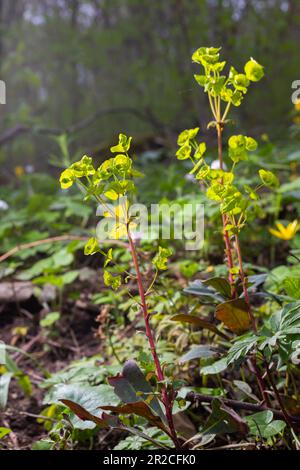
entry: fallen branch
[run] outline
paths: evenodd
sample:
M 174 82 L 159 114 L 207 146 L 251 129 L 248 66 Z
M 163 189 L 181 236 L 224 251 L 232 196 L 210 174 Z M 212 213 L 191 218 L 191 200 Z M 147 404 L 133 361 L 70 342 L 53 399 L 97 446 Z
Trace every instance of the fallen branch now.
M 40 240 L 19 245 L 13 248 L 7 252 L 0 256 L 0 263 L 17 253 L 21 251 L 45 244 L 58 242 L 65 241 L 71 241 L 75 240 L 82 241 L 87 241 L 90 237 L 83 237 L 68 235 L 63 235 L 61 236 L 51 237 L 46 239 Z M 104 243 L 115 244 L 124 247 L 129 246 L 124 242 L 117 240 L 108 240 Z
M 222 397 L 211 396 L 193 392 L 189 392 L 186 397 L 186 400 L 190 402 L 199 406 L 200 403 L 211 403 L 214 399 L 218 398 L 225 404 L 237 410 L 242 410 L 255 412 L 264 411 L 268 410 L 272 412 L 275 417 L 285 420 L 284 414 L 279 410 L 273 408 L 267 407 L 264 405 L 249 403 Z M 300 417 L 290 416 L 291 420 L 297 423 L 300 423 Z

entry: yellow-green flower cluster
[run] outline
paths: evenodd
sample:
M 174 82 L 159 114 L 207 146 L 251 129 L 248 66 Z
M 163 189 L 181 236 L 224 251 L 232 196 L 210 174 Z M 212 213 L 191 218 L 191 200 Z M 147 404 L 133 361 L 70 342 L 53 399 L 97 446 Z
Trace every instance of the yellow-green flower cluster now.
M 71 187 L 75 181 L 85 177 L 86 179 L 86 184 L 90 191 L 99 187 L 100 183 L 103 183 L 103 192 L 111 199 L 117 199 L 118 195 L 122 195 L 128 190 L 133 188 L 133 183 L 125 178 L 142 176 L 142 174 L 135 170 L 132 165 L 132 161 L 127 152 L 129 151 L 132 138 L 120 133 L 119 138 L 119 143 L 111 148 L 112 153 L 121 152 L 114 157 L 105 160 L 96 170 L 92 163 L 92 158 L 86 155 L 82 157 L 80 161 L 73 163 L 70 167 L 63 171 L 60 177 L 60 183 L 63 190 Z M 108 181 L 111 177 L 114 180 L 108 186 Z
M 227 62 L 223 61 L 220 61 L 220 52 L 221 48 L 205 47 L 201 47 L 192 54 L 192 61 L 201 65 L 204 69 L 204 74 L 194 75 L 195 79 L 200 86 L 204 87 L 204 91 L 209 93 L 212 97 L 219 97 L 224 101 L 232 104 L 235 106 L 239 106 L 244 96 L 247 92 L 250 82 L 258 82 L 264 75 L 264 69 L 257 61 L 252 58 L 244 65 L 244 73 L 238 72 L 234 67 L 230 67 L 229 75 L 220 74 L 222 73 Z
M 79 161 L 74 163 L 67 169 L 63 171 L 60 177 L 60 182 L 62 189 L 66 189 L 72 186 L 78 177 L 79 178 L 86 177 L 94 175 L 96 171 L 92 163 L 92 158 L 86 155 Z

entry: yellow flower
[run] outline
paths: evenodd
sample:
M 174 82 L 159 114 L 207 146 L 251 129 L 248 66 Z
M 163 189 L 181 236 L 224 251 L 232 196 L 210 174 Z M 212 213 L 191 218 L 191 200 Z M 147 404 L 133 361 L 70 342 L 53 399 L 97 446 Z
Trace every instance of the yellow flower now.
M 112 239 L 118 239 L 126 237 L 128 233 L 128 223 L 130 229 L 134 229 L 136 227 L 136 223 L 132 222 L 129 217 L 128 212 L 129 205 L 127 199 L 120 198 L 120 204 L 115 207 L 109 204 L 107 206 L 109 210 L 103 213 L 104 217 L 110 218 L 112 222 L 111 230 L 109 233 L 109 237 Z
M 24 173 L 24 168 L 21 166 L 16 166 L 14 169 L 15 174 L 17 177 L 21 177 Z
M 282 223 L 278 222 L 276 222 L 276 226 L 278 230 L 271 228 L 269 230 L 270 233 L 278 238 L 282 239 L 283 240 L 291 240 L 295 235 L 299 229 L 300 227 L 300 223 L 297 221 L 299 220 L 295 220 L 291 223 L 290 223 L 285 227 Z
M 297 101 L 294 106 L 296 111 L 300 111 L 300 100 L 297 100 Z
M 295 116 L 297 117 L 293 117 L 295 118 L 293 120 L 295 124 L 300 124 L 300 116 Z

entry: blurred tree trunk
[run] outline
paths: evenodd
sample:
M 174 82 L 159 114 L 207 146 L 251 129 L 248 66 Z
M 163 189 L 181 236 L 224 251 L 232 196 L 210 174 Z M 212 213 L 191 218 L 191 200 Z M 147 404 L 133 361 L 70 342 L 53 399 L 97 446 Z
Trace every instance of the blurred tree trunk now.
M 3 12 L 3 6 L 4 0 L 0 0 L 0 69 L 1 71 L 3 60 L 4 60 L 3 53 L 3 33 L 4 29 Z
M 71 99 L 72 119 L 72 123 L 77 122 L 78 118 L 79 99 L 78 78 L 77 61 L 77 57 L 75 52 L 71 58 L 70 57 L 71 63 L 71 81 L 70 79 L 71 86 L 70 91 L 71 89 Z M 71 12 L 70 21 L 71 27 L 73 31 L 73 37 L 75 38 L 78 28 L 78 20 L 80 4 L 79 0 L 71 0 L 70 5 Z

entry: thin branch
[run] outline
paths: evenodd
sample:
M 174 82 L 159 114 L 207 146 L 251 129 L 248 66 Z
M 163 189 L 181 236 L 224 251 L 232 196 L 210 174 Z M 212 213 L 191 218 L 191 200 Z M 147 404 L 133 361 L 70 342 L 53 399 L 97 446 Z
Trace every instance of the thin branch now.
M 264 411 L 268 410 L 272 412 L 276 418 L 279 418 L 285 420 L 285 417 L 282 411 L 262 405 L 249 403 L 231 399 L 226 398 L 207 395 L 202 394 L 193 392 L 189 392 L 186 397 L 186 400 L 190 402 L 195 404 L 206 403 L 211 403 L 214 399 L 218 398 L 225 404 L 237 410 L 242 410 L 254 412 Z M 290 416 L 290 420 L 295 422 L 300 423 L 300 417 L 294 417 Z
M 116 108 L 110 108 L 97 111 L 78 122 L 65 128 L 51 128 L 27 125 L 25 124 L 18 124 L 4 132 L 0 137 L 0 147 L 23 134 L 28 133 L 53 136 L 57 136 L 63 134 L 73 134 L 82 130 L 90 126 L 98 119 L 109 114 L 131 114 L 135 116 L 139 119 L 149 123 L 156 131 L 161 131 L 164 127 L 163 123 L 156 118 L 150 110 L 146 109 L 144 111 L 131 107 L 120 107 Z

